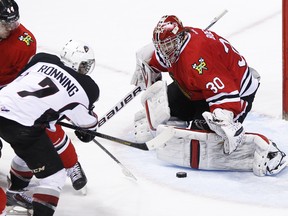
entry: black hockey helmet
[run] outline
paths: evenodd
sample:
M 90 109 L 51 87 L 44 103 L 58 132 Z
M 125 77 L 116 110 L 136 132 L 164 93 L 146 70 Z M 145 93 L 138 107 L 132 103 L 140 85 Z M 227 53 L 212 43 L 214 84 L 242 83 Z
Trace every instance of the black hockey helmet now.
M 19 12 L 19 8 L 17 4 L 14 0 L 0 0 L 0 21 L 3 21 L 7 23 L 11 23 L 16 22 L 18 21 L 20 17 Z

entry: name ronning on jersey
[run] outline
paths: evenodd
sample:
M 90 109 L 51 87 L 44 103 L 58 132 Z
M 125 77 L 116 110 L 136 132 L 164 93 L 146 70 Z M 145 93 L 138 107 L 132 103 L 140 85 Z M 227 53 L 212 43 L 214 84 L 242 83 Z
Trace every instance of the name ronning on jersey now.
M 62 71 L 58 70 L 54 67 L 46 65 L 42 65 L 40 69 L 36 72 L 40 72 L 45 74 L 51 77 L 53 77 L 65 88 L 68 93 L 68 94 L 70 97 L 74 95 L 75 93 L 79 91 L 79 89 L 75 85 Z

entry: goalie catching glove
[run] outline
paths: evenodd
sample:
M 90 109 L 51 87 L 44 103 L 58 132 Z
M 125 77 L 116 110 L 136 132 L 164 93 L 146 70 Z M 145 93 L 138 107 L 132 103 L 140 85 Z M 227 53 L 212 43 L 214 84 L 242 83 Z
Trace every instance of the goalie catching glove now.
M 242 124 L 238 122 L 234 122 L 233 118 L 234 114 L 230 111 L 218 108 L 213 111 L 213 113 L 207 111 L 202 114 L 208 125 L 210 129 L 216 133 L 224 139 L 224 153 L 226 154 L 230 154 L 237 149 L 238 146 L 242 144 L 245 132 L 244 131 Z

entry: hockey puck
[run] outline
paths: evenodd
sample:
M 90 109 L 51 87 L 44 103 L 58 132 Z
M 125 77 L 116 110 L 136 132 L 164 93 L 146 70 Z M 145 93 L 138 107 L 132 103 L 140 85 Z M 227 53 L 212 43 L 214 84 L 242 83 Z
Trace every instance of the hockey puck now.
M 181 178 L 186 178 L 187 177 L 187 173 L 185 172 L 177 172 L 176 175 L 176 177 Z

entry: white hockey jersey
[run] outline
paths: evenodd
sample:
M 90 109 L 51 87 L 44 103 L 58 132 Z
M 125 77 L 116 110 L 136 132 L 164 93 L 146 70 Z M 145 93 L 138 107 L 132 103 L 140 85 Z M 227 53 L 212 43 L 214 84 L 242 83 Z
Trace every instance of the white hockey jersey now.
M 69 68 L 64 65 L 57 56 L 45 53 L 40 53 L 35 55 L 29 63 L 15 80 L 5 87 L 0 92 L 0 115 L 8 119 L 13 120 L 25 126 L 53 125 L 57 120 L 64 116 L 70 120 L 75 124 L 79 126 L 88 128 L 96 125 L 97 121 L 96 117 L 88 113 L 94 102 L 98 100 L 99 94 L 99 89 L 97 84 L 89 76 L 80 74 Z

